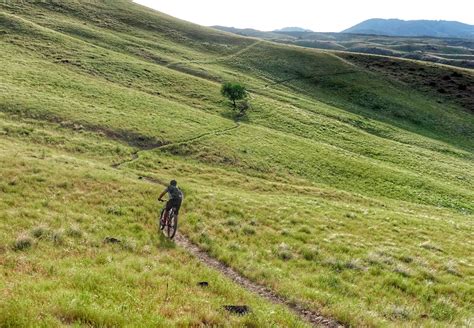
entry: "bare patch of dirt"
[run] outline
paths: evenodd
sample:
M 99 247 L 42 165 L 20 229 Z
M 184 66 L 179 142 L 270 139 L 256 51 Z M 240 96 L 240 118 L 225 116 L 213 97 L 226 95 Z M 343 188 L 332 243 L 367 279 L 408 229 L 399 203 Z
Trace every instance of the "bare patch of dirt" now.
M 140 134 L 136 132 L 123 129 L 112 129 L 112 128 L 86 122 L 77 122 L 65 119 L 50 113 L 32 113 L 27 110 L 4 110 L 0 105 L 0 111 L 15 116 L 59 124 L 61 127 L 77 131 L 84 131 L 93 132 L 111 139 L 122 142 L 132 147 L 142 150 L 149 150 L 161 147 L 167 145 L 168 143 L 155 137 Z
M 148 136 L 143 135 L 132 131 L 121 129 L 113 129 L 106 127 L 89 123 L 77 123 L 69 121 L 65 121 L 58 119 L 53 120 L 57 122 L 63 127 L 70 128 L 76 130 L 84 130 L 101 134 L 105 136 L 110 139 L 117 140 L 125 143 L 132 147 L 136 147 L 142 150 L 148 150 L 160 147 L 167 143 L 154 137 Z
M 301 305 L 293 302 L 277 294 L 271 290 L 263 286 L 253 282 L 241 275 L 231 268 L 220 262 L 202 250 L 183 235 L 178 233 L 174 239 L 177 245 L 183 248 L 196 257 L 207 266 L 218 271 L 234 282 L 246 289 L 274 303 L 288 307 L 297 315 L 316 327 L 343 327 L 342 324 L 332 319 L 324 317 L 319 313 L 312 310 L 308 309 Z

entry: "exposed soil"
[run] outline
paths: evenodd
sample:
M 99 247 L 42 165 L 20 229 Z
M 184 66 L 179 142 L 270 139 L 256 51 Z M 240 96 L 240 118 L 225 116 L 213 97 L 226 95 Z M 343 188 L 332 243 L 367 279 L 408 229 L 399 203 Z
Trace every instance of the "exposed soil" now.
M 120 129 L 113 129 L 106 127 L 92 124 L 88 123 L 77 123 L 66 121 L 60 121 L 61 126 L 78 130 L 82 129 L 87 131 L 96 132 L 105 135 L 107 138 L 120 141 L 125 143 L 132 147 L 138 148 L 142 150 L 150 150 L 162 146 L 167 143 L 154 137 L 143 135 L 132 131 Z
M 142 150 L 149 150 L 161 147 L 168 143 L 155 137 L 140 134 L 133 131 L 122 129 L 114 129 L 99 125 L 86 122 L 80 122 L 68 120 L 60 117 L 52 113 L 33 113 L 26 110 L 9 110 L 0 106 L 0 111 L 10 115 L 25 118 L 59 124 L 61 127 L 77 131 L 84 131 L 93 132 L 104 136 L 110 139 L 119 141 L 135 148 Z
M 277 294 L 271 290 L 263 286 L 251 281 L 226 265 L 211 257 L 211 256 L 194 244 L 182 234 L 178 233 L 174 239 L 177 245 L 183 248 L 192 254 L 207 266 L 218 271 L 234 282 L 246 289 L 274 303 L 287 307 L 300 317 L 311 324 L 316 327 L 343 327 L 342 324 L 332 319 L 324 317 L 320 313 L 310 310 L 299 304 L 297 304 Z

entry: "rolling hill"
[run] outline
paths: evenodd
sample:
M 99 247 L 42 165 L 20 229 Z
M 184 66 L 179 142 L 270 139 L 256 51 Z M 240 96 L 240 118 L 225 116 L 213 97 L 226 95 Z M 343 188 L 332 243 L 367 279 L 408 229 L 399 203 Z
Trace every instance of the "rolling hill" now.
M 285 27 L 283 28 L 274 30 L 274 32 L 313 32 L 312 30 L 299 27 Z
M 243 29 L 231 28 L 220 26 L 214 26 L 213 28 L 223 31 L 245 36 L 255 37 L 275 42 L 311 48 L 372 54 L 426 61 L 430 62 L 467 68 L 474 69 L 474 41 L 470 39 L 424 37 L 415 37 L 383 36 L 363 34 L 341 33 L 327 33 L 294 31 L 284 32 L 280 31 L 266 32 L 250 29 Z
M 474 26 L 454 21 L 412 20 L 407 21 L 398 19 L 378 19 L 376 18 L 367 20 L 341 32 L 344 33 L 369 34 L 379 35 L 394 36 L 407 36 L 418 37 L 425 36 L 432 37 L 455 38 L 474 38 Z
M 82 325 L 107 327 L 128 326 L 194 326 L 305 327 L 310 325 L 293 307 L 318 314 L 345 326 L 469 326 L 472 322 L 474 259 L 474 188 L 474 136 L 474 71 L 404 59 L 303 48 L 240 36 L 188 23 L 124 0 L 45 1 L 0 3 L 0 91 L 0 326 L 10 327 Z M 225 266 L 284 300 L 277 304 L 255 294 L 204 263 L 180 246 L 161 238 L 156 230 L 157 196 L 171 178 L 175 178 L 186 194 L 179 226 L 182 237 Z M 245 117 L 236 116 L 219 92 L 223 81 L 239 81 L 249 89 L 251 108 Z M 252 311 L 241 317 L 224 310 L 227 304 L 249 305 Z M 205 289 L 198 284 L 204 281 L 210 284 Z

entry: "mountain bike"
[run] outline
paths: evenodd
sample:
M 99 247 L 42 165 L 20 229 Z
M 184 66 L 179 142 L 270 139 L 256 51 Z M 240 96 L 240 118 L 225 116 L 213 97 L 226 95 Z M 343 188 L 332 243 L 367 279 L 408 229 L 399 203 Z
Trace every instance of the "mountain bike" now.
M 173 207 L 169 210 L 167 218 L 164 217 L 165 210 L 166 208 L 166 204 L 161 210 L 158 222 L 159 228 L 163 233 L 164 235 L 170 239 L 173 239 L 177 231 L 178 221 L 177 207 Z

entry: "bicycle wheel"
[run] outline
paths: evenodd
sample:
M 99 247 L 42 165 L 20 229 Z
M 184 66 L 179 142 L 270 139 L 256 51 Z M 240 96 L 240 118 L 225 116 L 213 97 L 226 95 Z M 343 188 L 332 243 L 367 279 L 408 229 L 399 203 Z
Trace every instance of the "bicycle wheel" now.
M 172 239 L 175 235 L 177 231 L 178 217 L 175 207 L 170 210 L 167 228 L 167 232 L 168 238 Z
M 160 213 L 160 214 L 158 218 L 158 226 L 159 230 L 163 230 L 165 226 L 163 218 L 164 212 L 164 208 L 163 208 Z

